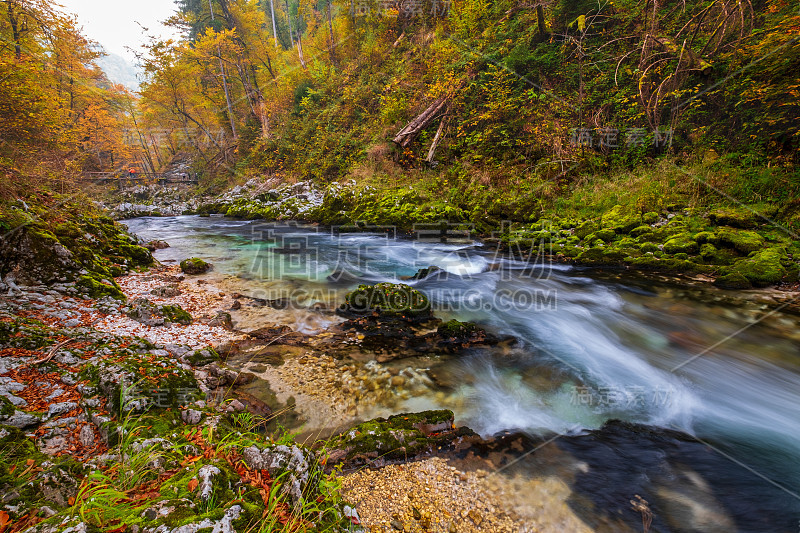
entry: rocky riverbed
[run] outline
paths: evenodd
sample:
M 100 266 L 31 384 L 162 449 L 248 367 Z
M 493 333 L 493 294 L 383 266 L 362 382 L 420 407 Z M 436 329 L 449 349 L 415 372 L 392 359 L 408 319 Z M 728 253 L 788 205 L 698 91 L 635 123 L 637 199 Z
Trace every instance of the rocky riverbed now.
M 70 282 L 53 286 L 1 285 L 0 325 L 4 326 L 0 356 L 0 394 L 4 406 L 0 422 L 11 429 L 2 429 L 1 439 L 32 443 L 29 454 L 9 457 L 9 465 L 22 460 L 38 466 L 32 470 L 35 480 L 50 480 L 54 488 L 40 492 L 12 492 L 5 495 L 3 517 L 15 526 L 13 531 L 88 531 L 103 519 L 85 522 L 75 514 L 91 472 L 119 459 L 117 418 L 145 406 L 156 410 L 167 409 L 165 418 L 140 437 L 138 447 L 154 458 L 183 441 L 214 456 L 209 443 L 191 432 L 191 427 L 221 428 L 228 424 L 219 417 L 240 412 L 267 416 L 289 394 L 305 422 L 320 427 L 368 416 L 368 411 L 358 411 L 357 400 L 376 395 L 365 405 L 378 404 L 382 393 L 375 384 L 403 384 L 424 378 L 409 371 L 388 372 L 369 364 L 343 363 L 312 346 L 326 341 L 325 335 L 312 341 L 308 336 L 295 337 L 295 345 L 280 345 L 283 364 L 274 365 L 257 358 L 230 368 L 217 358 L 214 348 L 236 352 L 232 364 L 245 353 L 233 348 L 249 339 L 251 350 L 260 344 L 249 335 L 234 330 L 234 324 L 214 325 L 213 320 L 237 300 L 197 277 L 187 280 L 177 267 L 160 267 L 116 279 L 128 302 L 150 301 L 156 310 L 178 306 L 192 316 L 189 324 L 132 314 L 134 306 L 111 298 L 92 299 Z M 424 484 L 426 496 L 402 520 L 414 520 L 420 528 L 433 509 L 443 505 L 452 513 L 453 525 L 449 531 L 513 531 L 517 526 L 495 497 L 481 487 L 477 476 L 444 466 L 443 459 L 376 471 L 366 470 L 345 475 L 343 497 L 352 504 L 351 522 L 363 511 L 365 527 L 397 524 L 395 504 L 381 505 L 386 489 L 401 490 L 397 476 Z M 142 517 L 131 515 L 124 520 L 135 522 L 133 531 L 190 531 L 175 525 L 197 516 L 196 527 L 212 526 L 215 531 L 240 531 L 245 509 L 235 506 L 209 517 L 197 510 L 181 510 L 181 519 L 175 516 L 182 505 L 154 499 Z M 200 484 L 207 483 L 209 493 L 215 493 L 227 483 L 213 477 L 222 465 L 211 462 L 208 470 L 194 469 Z M 244 391 L 253 389 L 254 382 L 276 389 L 278 403 L 269 406 Z M 156 470 L 167 473 L 174 458 Z M 65 460 L 70 457 L 82 460 L 81 467 Z M 239 372 L 239 368 L 258 371 L 258 375 Z M 480 505 L 466 498 L 480 495 Z M 271 348 L 268 342 L 259 345 L 262 350 Z M 11 471 L 7 482 L 16 483 Z

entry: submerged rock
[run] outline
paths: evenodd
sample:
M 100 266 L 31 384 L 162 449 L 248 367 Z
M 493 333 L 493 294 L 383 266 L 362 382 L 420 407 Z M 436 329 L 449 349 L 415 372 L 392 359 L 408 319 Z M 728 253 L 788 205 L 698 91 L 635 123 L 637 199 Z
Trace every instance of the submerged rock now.
M 147 242 L 144 246 L 152 252 L 158 250 L 169 248 L 170 246 L 166 241 L 160 240 L 154 240 Z
M 515 342 L 513 337 L 500 337 L 487 333 L 485 329 L 475 324 L 453 320 L 439 325 L 436 331 L 429 331 L 432 326 L 439 322 L 436 318 L 421 324 L 410 323 L 404 320 L 370 316 L 349 320 L 337 326 L 343 330 L 354 330 L 357 334 L 358 343 L 362 349 L 375 352 L 377 362 L 381 363 L 422 354 L 448 354 L 457 353 L 469 348 L 494 346 L 502 342 Z

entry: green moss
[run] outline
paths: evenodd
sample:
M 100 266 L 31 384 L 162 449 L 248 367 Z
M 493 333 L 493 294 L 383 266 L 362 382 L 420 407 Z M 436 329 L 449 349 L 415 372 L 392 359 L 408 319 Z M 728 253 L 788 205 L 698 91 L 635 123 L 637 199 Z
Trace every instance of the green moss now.
M 596 230 L 600 229 L 600 225 L 596 221 L 588 220 L 579 225 L 574 231 L 574 235 L 581 239 L 583 239 L 590 234 L 595 232 Z
M 616 232 L 612 229 L 603 229 L 595 232 L 596 237 L 606 243 L 610 243 L 612 241 L 616 238 Z
M 642 217 L 630 211 L 627 207 L 620 205 L 616 205 L 608 212 L 602 216 L 602 227 L 611 228 L 618 233 L 627 233 L 642 224 Z
M 689 233 L 682 233 L 672 237 L 664 243 L 664 252 L 669 254 L 686 253 L 686 254 L 698 252 L 698 246 Z
M 682 273 L 687 273 L 705 271 L 705 268 L 688 260 L 673 258 L 675 257 L 659 258 L 656 254 L 633 258 L 626 259 L 627 263 L 638 268 L 650 270 L 655 270 L 667 272 Z
M 181 270 L 185 273 L 191 275 L 203 274 L 208 271 L 211 267 L 211 265 L 200 258 L 193 257 L 183 260 L 180 264 Z
M 600 247 L 596 247 L 585 250 L 576 257 L 577 261 L 582 263 L 602 265 L 610 265 L 619 264 L 625 259 L 626 255 L 623 251 L 610 247 Z
M 13 404 L 4 396 L 0 396 L 0 416 L 4 417 L 9 416 L 14 414 L 15 408 Z
M 137 245 L 123 244 L 118 247 L 121 254 L 130 259 L 131 263 L 137 266 L 148 266 L 152 264 L 154 260 L 149 250 L 143 247 Z
M 752 287 L 751 283 L 744 275 L 739 272 L 731 272 L 718 277 L 714 282 L 714 284 L 719 287 L 725 289 L 748 289 Z
M 220 360 L 221 359 L 218 353 L 212 347 L 208 347 L 200 350 L 197 350 L 191 355 L 186 358 L 190 365 L 195 366 L 203 366 Z
M 160 308 L 162 314 L 168 321 L 185 325 L 190 325 L 193 321 L 192 316 L 178 305 L 165 305 Z
M 719 244 L 732 247 L 737 251 L 744 254 L 748 254 L 762 248 L 765 242 L 764 238 L 756 232 L 744 230 L 740 230 L 724 227 L 718 229 L 716 233 Z
M 431 306 L 427 297 L 419 291 L 405 284 L 380 283 L 375 285 L 361 285 L 355 290 L 346 295 L 344 304 L 339 308 L 339 312 L 345 314 L 363 315 L 378 312 L 381 316 L 394 317 L 426 317 L 431 315 Z
M 658 251 L 659 251 L 659 249 L 657 245 L 653 243 L 649 242 L 644 242 L 646 243 L 642 243 L 639 247 L 640 251 L 644 253 L 654 253 Z
M 715 265 L 728 265 L 734 262 L 736 258 L 736 255 L 733 251 L 724 249 L 717 249 L 712 243 L 705 243 L 700 248 L 700 257 L 707 263 Z
M 657 222 L 658 222 L 659 218 L 660 218 L 658 213 L 654 212 L 647 212 L 649 213 L 645 213 L 642 217 L 642 221 L 646 224 L 653 224 Z
M 479 326 L 473 323 L 463 322 L 454 319 L 440 325 L 437 329 L 437 334 L 448 339 L 469 339 L 476 335 L 485 334 L 485 331 Z
M 109 296 L 115 299 L 124 301 L 127 299 L 117 284 L 113 279 L 101 279 L 96 274 L 90 273 L 79 277 L 76 283 L 79 287 L 83 287 L 91 298 L 97 299 Z
M 694 236 L 694 240 L 699 244 L 711 243 L 711 244 L 715 243 L 717 239 L 715 233 L 707 231 L 703 231 L 698 233 Z
M 453 438 L 459 432 L 453 432 L 453 412 L 446 410 L 401 414 L 392 416 L 387 419 L 379 418 L 362 423 L 329 442 L 327 448 L 346 450 L 348 458 L 361 455 L 368 456 L 378 456 L 388 459 L 406 459 L 423 451 L 433 449 Z
M 644 226 L 639 226 L 630 231 L 630 235 L 634 237 L 638 237 L 647 234 L 653 234 L 653 228 L 647 225 L 642 225 Z
M 710 212 L 708 215 L 711 222 L 718 225 L 738 227 L 739 228 L 750 228 L 754 227 L 759 223 L 760 219 L 753 211 L 742 207 L 729 207 L 731 208 L 720 209 Z
M 731 266 L 728 271 L 729 274 L 739 274 L 744 277 L 754 285 L 762 287 L 777 283 L 787 276 L 788 272 L 783 263 L 790 262 L 782 249 L 775 248 L 771 248 L 752 254 L 751 257 L 738 261 Z

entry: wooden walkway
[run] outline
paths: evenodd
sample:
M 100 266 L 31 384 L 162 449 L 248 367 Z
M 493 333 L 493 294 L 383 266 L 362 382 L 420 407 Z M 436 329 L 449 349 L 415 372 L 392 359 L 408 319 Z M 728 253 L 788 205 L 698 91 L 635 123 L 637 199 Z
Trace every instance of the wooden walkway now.
M 143 172 L 132 173 L 94 172 L 88 172 L 84 174 L 83 180 L 98 183 L 117 183 L 120 187 L 138 184 L 174 184 L 178 183 L 193 184 L 198 184 L 198 179 L 196 174 L 193 175 L 188 173 L 176 174 L 172 173 L 158 174 Z

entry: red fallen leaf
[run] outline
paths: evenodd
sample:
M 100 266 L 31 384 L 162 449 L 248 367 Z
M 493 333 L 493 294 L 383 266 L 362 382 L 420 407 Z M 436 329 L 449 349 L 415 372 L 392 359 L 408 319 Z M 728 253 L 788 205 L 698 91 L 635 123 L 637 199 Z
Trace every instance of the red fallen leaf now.
M 124 525 L 117 528 L 107 530 L 108 533 L 121 533 L 127 530 L 127 526 Z
M 197 479 L 193 477 L 188 483 L 188 487 L 187 487 L 190 492 L 194 492 L 196 489 L 199 483 Z
M 68 505 L 70 506 L 74 505 L 75 501 L 75 498 L 71 496 L 68 499 Z
M 5 528 L 5 527 L 10 521 L 10 517 L 7 512 L 3 511 L 0 511 L 0 528 Z

